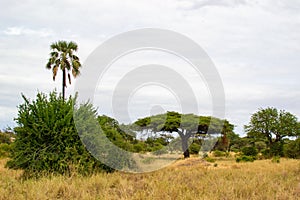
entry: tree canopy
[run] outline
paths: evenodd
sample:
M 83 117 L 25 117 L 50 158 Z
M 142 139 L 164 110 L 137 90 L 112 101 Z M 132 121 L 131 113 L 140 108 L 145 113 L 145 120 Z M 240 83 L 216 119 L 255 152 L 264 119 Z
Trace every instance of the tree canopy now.
M 204 135 L 222 134 L 225 138 L 227 133 L 233 131 L 233 126 L 227 120 L 223 120 L 213 117 L 202 116 L 198 116 L 194 114 L 179 114 L 181 113 L 171 111 L 164 114 L 159 114 L 154 116 L 142 118 L 137 120 L 134 124 L 136 126 L 136 130 L 143 132 L 147 134 L 155 134 L 165 132 L 173 133 L 174 132 L 178 133 L 181 139 L 182 149 L 185 158 L 189 157 L 188 141 L 191 137 L 199 135 L 206 136 Z
M 46 66 L 47 69 L 52 69 L 53 76 L 53 80 L 55 80 L 59 67 L 62 72 L 63 72 L 62 79 L 62 90 L 63 100 L 65 96 L 65 87 L 67 86 L 66 79 L 66 75 L 68 76 L 69 84 L 71 84 L 71 78 L 70 71 L 75 79 L 80 74 L 80 70 L 81 64 L 78 57 L 74 54 L 78 49 L 77 43 L 73 42 L 59 41 L 52 44 L 51 44 L 50 48 L 51 50 L 50 57 Z
M 278 154 L 282 154 L 282 148 L 283 142 L 282 144 L 284 138 L 293 137 L 299 137 L 300 133 L 300 128 L 298 120 L 296 116 L 284 110 L 279 110 L 270 107 L 265 109 L 261 109 L 252 115 L 249 124 L 245 126 L 245 130 L 248 136 L 256 140 L 267 139 L 268 145 L 271 149 L 275 149 L 273 153 Z

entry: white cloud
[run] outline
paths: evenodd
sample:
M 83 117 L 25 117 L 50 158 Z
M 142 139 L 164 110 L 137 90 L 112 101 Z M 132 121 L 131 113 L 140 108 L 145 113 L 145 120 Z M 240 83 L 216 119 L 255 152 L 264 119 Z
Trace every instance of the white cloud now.
M 18 36 L 22 35 L 29 36 L 46 37 L 52 36 L 54 34 L 52 30 L 42 29 L 37 30 L 21 27 L 8 27 L 7 29 L 3 31 L 3 33 L 10 36 L 10 35 L 14 36 Z
M 223 82 L 227 99 L 227 118 L 238 125 L 237 132 L 242 133 L 242 127 L 249 119 L 250 115 L 260 107 L 264 107 L 269 105 L 290 111 L 300 117 L 300 95 L 298 91 L 299 86 L 300 62 L 299 56 L 300 46 L 300 0 L 263 0 L 259 1 L 241 0 L 186 0 L 124 1 L 111 0 L 97 1 L 82 1 L 78 0 L 48 1 L 29 0 L 23 1 L 12 0 L 2 2 L 0 33 L 0 83 L 1 111 L 7 114 L 1 116 L 0 128 L 5 127 L 7 122 L 12 121 L 12 117 L 16 112 L 16 106 L 21 102 L 20 93 L 33 97 L 38 89 L 47 92 L 56 87 L 60 91 L 60 78 L 58 77 L 56 82 L 52 82 L 51 73 L 44 67 L 48 57 L 49 45 L 56 40 L 75 40 L 79 45 L 79 55 L 83 62 L 90 53 L 102 42 L 112 36 L 122 32 L 138 28 L 151 27 L 170 29 L 181 33 L 189 37 L 201 45 L 212 59 L 218 69 Z M 114 80 L 119 74 L 109 77 L 110 81 Z M 71 92 L 72 87 L 66 90 Z

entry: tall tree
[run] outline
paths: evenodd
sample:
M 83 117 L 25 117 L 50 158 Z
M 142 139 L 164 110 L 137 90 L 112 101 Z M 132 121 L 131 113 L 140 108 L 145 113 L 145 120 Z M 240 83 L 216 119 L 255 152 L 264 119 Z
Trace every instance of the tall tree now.
M 300 131 L 299 123 L 296 116 L 290 113 L 283 110 L 278 111 L 276 108 L 268 108 L 264 109 L 261 109 L 257 112 L 252 115 L 249 124 L 245 126 L 245 130 L 248 136 L 258 140 L 263 139 L 267 139 L 270 148 L 278 146 L 282 146 L 282 140 L 287 137 L 299 137 Z M 281 151 L 282 147 L 277 150 Z M 273 152 L 276 153 L 282 153 L 280 152 Z
M 47 69 L 52 69 L 53 75 L 53 80 L 54 82 L 59 68 L 60 69 L 61 69 L 63 74 L 62 75 L 62 91 L 63 99 L 65 99 L 65 88 L 67 85 L 66 80 L 66 76 L 68 76 L 69 84 L 71 84 L 71 78 L 70 71 L 75 79 L 80 74 L 80 70 L 81 64 L 78 57 L 73 53 L 78 50 L 78 46 L 75 42 L 57 41 L 59 42 L 52 43 L 50 47 L 51 50 L 50 57 L 46 66 Z

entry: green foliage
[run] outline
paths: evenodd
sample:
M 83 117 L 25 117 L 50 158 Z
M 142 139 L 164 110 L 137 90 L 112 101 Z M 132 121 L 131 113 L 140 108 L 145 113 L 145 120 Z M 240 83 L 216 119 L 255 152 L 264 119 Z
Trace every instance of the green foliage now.
M 276 156 L 272 157 L 271 163 L 272 162 L 273 163 L 280 163 L 280 156 Z
M 251 119 L 249 124 L 245 126 L 245 130 L 248 136 L 253 138 L 257 140 L 263 139 L 267 139 L 272 154 L 282 154 L 282 149 L 278 145 L 273 146 L 273 143 L 280 143 L 283 139 L 287 137 L 296 136 L 296 137 L 300 135 L 300 128 L 299 123 L 296 116 L 290 113 L 283 110 L 278 111 L 276 108 L 268 108 L 264 109 L 261 109 L 257 112 L 252 115 Z
M 270 156 L 283 156 L 283 142 L 281 141 L 274 143 L 271 144 L 270 149 Z
M 213 152 L 213 156 L 216 157 L 221 157 L 226 156 L 226 152 L 221 151 L 217 150 L 216 150 L 214 151 Z
M 1 132 L 0 130 L 0 144 L 3 143 L 10 144 L 12 142 L 11 138 L 13 137 L 13 133 L 5 131 L 6 132 Z
M 204 138 L 209 134 L 220 134 L 225 135 L 232 132 L 233 126 L 227 120 L 223 120 L 213 117 L 199 116 L 192 114 L 182 114 L 172 111 L 165 114 L 161 114 L 145 118 L 139 119 L 134 123 L 134 127 L 136 131 L 145 131 L 148 133 L 171 133 L 176 132 L 180 136 L 181 146 L 184 153 L 184 158 L 189 157 L 190 149 L 188 144 L 191 137 L 193 137 L 200 140 Z M 213 147 L 208 147 L 210 148 L 209 151 Z M 168 143 L 171 141 L 165 141 Z M 195 151 L 197 149 L 193 147 Z
M 258 142 L 254 142 L 256 143 L 254 144 L 258 151 L 261 152 L 262 150 L 267 148 L 266 142 L 262 141 L 256 141 Z
M 0 143 L 0 158 L 7 157 L 9 157 L 12 149 L 12 144 L 2 143 Z
M 258 152 L 257 148 L 252 146 L 245 146 L 247 147 L 243 147 L 242 150 L 243 155 L 255 157 L 257 156 Z
M 284 156 L 289 158 L 300 159 L 300 138 L 297 139 L 293 141 L 291 141 L 283 146 Z
M 50 173 L 69 174 L 73 173 L 88 174 L 97 171 L 113 171 L 110 168 L 102 164 L 93 157 L 86 149 L 82 143 L 77 133 L 73 118 L 73 105 L 76 99 L 70 97 L 66 102 L 61 96 L 57 96 L 56 92 L 51 92 L 48 98 L 44 93 L 37 94 L 36 100 L 29 101 L 23 94 L 23 98 L 25 102 L 18 107 L 18 117 L 15 119 L 18 125 L 15 129 L 16 135 L 16 139 L 13 146 L 11 159 L 7 164 L 8 167 L 15 169 L 24 169 L 26 174 L 29 176 L 35 176 L 41 173 Z
M 207 158 L 203 158 L 208 162 L 214 163 L 216 160 L 210 157 L 205 157 Z
M 200 148 L 201 148 L 199 144 L 194 142 L 195 143 L 193 143 L 189 146 L 189 150 L 191 154 L 198 154 L 200 150 Z
M 253 139 L 248 137 L 242 137 L 244 138 L 237 137 L 239 138 L 236 138 L 232 141 L 230 143 L 230 151 L 236 152 L 240 152 L 241 151 L 243 147 L 248 146 L 250 146 L 254 144 L 254 140 Z
M 261 151 L 261 152 L 263 156 L 263 158 L 268 159 L 272 157 L 271 152 L 270 154 L 270 149 L 268 148 L 264 149 Z
M 155 146 L 157 147 L 153 148 L 153 153 L 154 155 L 158 155 L 167 154 L 168 152 L 166 148 L 164 146 L 160 145 L 161 146 Z
M 122 137 L 125 141 L 126 134 L 119 129 L 117 121 L 113 119 L 106 116 L 99 121 L 99 116 L 97 119 L 97 112 L 90 103 L 86 103 L 75 109 L 74 118 L 78 134 L 81 140 L 89 152 L 102 163 L 110 167 L 105 167 L 105 170 L 111 171 L 113 169 L 123 170 L 124 169 L 132 169 L 136 167 L 135 161 L 131 158 L 131 154 L 123 149 L 129 147 L 123 145 L 128 145 L 127 141 L 122 142 Z M 103 120 L 105 122 L 102 125 Z M 130 138 L 133 136 L 129 136 Z
M 144 152 L 145 150 L 145 145 L 142 143 L 136 143 L 138 144 L 134 144 L 133 147 L 133 152 Z
M 50 46 L 51 50 L 50 57 L 46 65 L 46 68 L 50 70 L 52 69 L 53 76 L 53 80 L 55 80 L 57 73 L 59 69 L 62 70 L 63 81 L 62 82 L 62 88 L 63 100 L 65 96 L 65 88 L 67 85 L 66 81 L 66 77 L 67 75 L 70 85 L 71 83 L 71 73 L 75 79 L 80 74 L 80 70 L 81 64 L 78 57 L 74 54 L 78 49 L 77 43 L 73 42 L 59 41 L 54 43 Z
M 251 156 L 241 155 L 243 156 L 240 156 L 236 158 L 236 162 L 239 162 L 237 163 L 242 162 L 254 162 L 255 158 Z
M 120 128 L 118 121 L 110 117 L 103 115 L 102 116 L 98 116 L 97 119 L 100 125 L 102 130 L 108 139 L 115 145 L 127 151 L 133 151 L 133 148 L 134 138 L 131 134 L 127 134 L 122 128 Z

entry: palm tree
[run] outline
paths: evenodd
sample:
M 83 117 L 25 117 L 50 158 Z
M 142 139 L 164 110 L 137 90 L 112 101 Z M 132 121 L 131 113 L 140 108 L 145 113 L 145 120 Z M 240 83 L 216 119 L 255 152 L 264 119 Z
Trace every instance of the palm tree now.
M 52 43 L 50 47 L 51 51 L 49 60 L 46 66 L 47 69 L 52 69 L 53 75 L 53 81 L 55 81 L 55 78 L 57 74 L 57 72 L 59 68 L 61 69 L 63 73 L 62 78 L 62 89 L 63 99 L 65 99 L 65 87 L 67 86 L 66 81 L 66 75 L 68 76 L 69 84 L 71 84 L 71 79 L 70 72 L 72 72 L 73 77 L 76 78 L 80 73 L 79 69 L 81 66 L 81 64 L 78 57 L 76 55 L 72 54 L 77 51 L 78 47 L 76 43 L 75 42 L 57 41 L 59 42 Z

